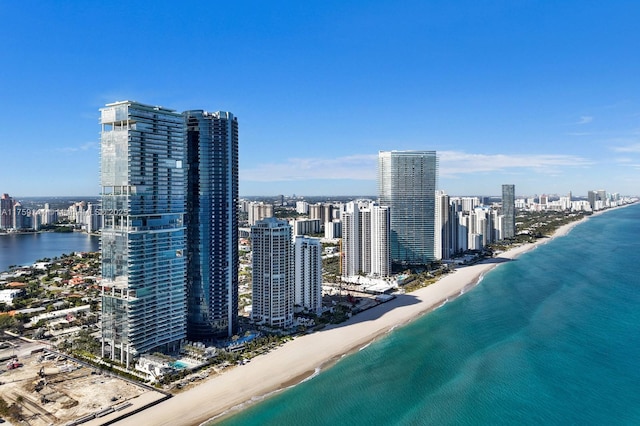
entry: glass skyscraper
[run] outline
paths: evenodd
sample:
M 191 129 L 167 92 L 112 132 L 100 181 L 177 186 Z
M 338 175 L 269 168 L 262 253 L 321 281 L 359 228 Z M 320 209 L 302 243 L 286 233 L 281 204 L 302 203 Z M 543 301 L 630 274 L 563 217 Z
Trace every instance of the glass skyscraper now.
M 502 213 L 504 218 L 503 221 L 503 238 L 512 238 L 516 235 L 515 216 L 515 185 L 511 184 L 504 184 L 502 187 Z
M 221 337 L 230 337 L 238 331 L 238 215 L 237 211 L 238 193 L 238 121 L 231 113 L 219 111 L 211 113 L 200 110 L 184 112 L 187 128 L 187 259 L 187 336 L 188 340 L 208 342 Z
M 378 182 L 379 204 L 390 208 L 390 220 L 391 236 L 390 241 L 392 262 L 404 265 L 423 265 L 436 260 L 435 253 L 435 194 L 437 179 L 437 159 L 435 151 L 380 151 L 378 162 Z
M 186 337 L 186 231 L 183 221 L 186 205 L 185 133 L 184 116 L 171 110 L 128 101 L 107 104 L 101 111 L 101 211 L 104 221 L 101 239 L 102 271 L 102 356 L 117 360 L 129 367 L 138 354 L 156 351 L 170 352 L 178 349 L 181 341 Z

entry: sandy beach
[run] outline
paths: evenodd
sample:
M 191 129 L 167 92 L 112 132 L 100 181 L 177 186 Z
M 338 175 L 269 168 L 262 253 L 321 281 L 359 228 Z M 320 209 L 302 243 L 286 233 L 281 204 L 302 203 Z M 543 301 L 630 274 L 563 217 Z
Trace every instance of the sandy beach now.
M 474 265 L 462 267 L 429 286 L 405 295 L 400 295 L 391 301 L 358 314 L 345 322 L 308 335 L 301 336 L 269 353 L 255 358 L 248 364 L 234 368 L 199 385 L 176 395 L 172 398 L 121 421 L 117 425 L 197 425 L 224 413 L 232 412 L 275 391 L 293 385 L 310 376 L 319 369 L 327 368 L 343 355 L 355 351 L 396 327 L 407 323 L 460 295 L 480 281 L 481 277 L 497 265 L 513 259 L 525 252 L 556 237 L 566 235 L 579 221 L 559 227 L 551 238 L 546 238 L 514 248 L 495 257 Z

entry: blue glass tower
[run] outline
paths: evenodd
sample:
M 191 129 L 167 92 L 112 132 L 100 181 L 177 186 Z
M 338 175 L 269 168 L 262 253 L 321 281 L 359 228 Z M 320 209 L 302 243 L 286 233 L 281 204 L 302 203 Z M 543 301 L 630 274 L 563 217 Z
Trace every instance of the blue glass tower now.
M 390 208 L 391 248 L 391 257 L 393 262 L 404 265 L 423 265 L 436 260 L 435 251 L 435 194 L 437 179 L 437 159 L 435 151 L 380 151 L 379 155 L 378 168 L 378 182 L 379 204 Z
M 177 351 L 186 333 L 186 255 L 186 235 L 183 220 L 186 206 L 185 131 L 183 116 L 171 110 L 128 101 L 107 104 L 101 111 L 101 211 L 104 222 L 101 237 L 102 272 L 102 355 L 130 367 L 134 358 L 141 353 L 157 351 L 169 352 Z
M 515 197 L 515 185 L 511 184 L 502 184 L 502 212 L 504 217 L 503 228 L 503 238 L 513 238 L 516 234 L 516 230 Z
M 238 330 L 238 215 L 237 211 L 238 193 L 238 122 L 232 113 L 219 111 L 211 113 L 200 110 L 184 111 L 187 128 L 187 162 L 188 166 L 187 191 L 187 255 L 188 261 L 187 284 L 187 339 L 194 341 L 209 342 L 217 338 L 233 336 Z

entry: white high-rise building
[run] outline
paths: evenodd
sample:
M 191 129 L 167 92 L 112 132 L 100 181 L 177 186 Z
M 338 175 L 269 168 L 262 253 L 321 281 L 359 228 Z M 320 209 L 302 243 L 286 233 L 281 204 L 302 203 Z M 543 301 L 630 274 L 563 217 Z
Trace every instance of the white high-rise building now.
M 371 226 L 371 210 L 367 204 L 359 208 L 359 229 L 357 230 L 360 243 L 359 253 L 360 251 L 359 267 L 359 271 L 364 274 L 371 274 L 371 253 L 372 249 Z
M 342 223 L 338 218 L 330 222 L 326 222 L 324 226 L 324 235 L 325 239 L 332 239 L 341 238 L 342 233 L 341 231 L 342 227 Z
M 463 252 L 469 249 L 468 243 L 469 239 L 468 237 L 469 233 L 471 220 L 470 219 L 469 212 L 461 211 L 458 214 L 457 245 L 458 251 Z
M 434 239 L 435 249 L 435 255 L 437 259 L 449 259 L 452 253 L 450 226 L 450 219 L 449 215 L 450 209 L 449 196 L 443 191 L 436 191 L 435 202 L 436 207 L 435 228 L 435 235 Z
M 387 277 L 391 275 L 391 264 L 390 237 L 390 211 L 388 207 L 384 206 L 380 206 L 372 203 L 370 208 L 371 212 L 371 273 L 381 277 Z
M 390 209 L 385 206 L 380 206 L 372 202 L 350 202 L 345 206 L 345 210 L 342 214 L 342 276 L 347 277 L 362 274 L 368 274 L 385 277 L 390 275 L 391 271 L 390 242 Z
M 360 264 L 359 211 L 358 205 L 354 202 L 350 202 L 345 205 L 345 210 L 341 213 L 342 231 L 341 269 L 342 276 L 353 276 L 361 273 Z
M 294 258 L 292 246 L 292 227 L 285 221 L 270 217 L 259 221 L 251 228 L 253 279 L 253 295 L 252 319 L 257 322 L 271 326 L 287 328 L 293 326 L 294 300 Z
M 308 202 L 302 201 L 297 201 L 296 204 L 296 212 L 300 214 L 308 214 L 309 212 L 309 206 Z
M 307 311 L 319 315 L 322 313 L 322 247 L 319 239 L 310 237 L 300 236 L 296 236 L 294 245 L 295 281 L 294 287 L 295 299 L 295 304 Z

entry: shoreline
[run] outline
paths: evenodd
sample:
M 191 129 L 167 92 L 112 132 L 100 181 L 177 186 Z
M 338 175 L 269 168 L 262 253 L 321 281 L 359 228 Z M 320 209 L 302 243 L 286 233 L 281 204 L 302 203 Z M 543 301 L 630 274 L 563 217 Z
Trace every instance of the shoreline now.
M 307 335 L 300 336 L 268 353 L 252 359 L 251 363 L 237 367 L 210 378 L 204 382 L 175 395 L 164 402 L 118 422 L 117 425 L 134 425 L 148 423 L 156 425 L 200 425 L 230 417 L 248 407 L 288 388 L 310 379 L 320 372 L 330 368 L 343 357 L 358 351 L 396 328 L 401 327 L 459 297 L 480 283 L 486 274 L 502 263 L 506 263 L 558 237 L 566 235 L 576 226 L 593 216 L 614 209 L 608 209 L 560 227 L 549 237 L 515 247 L 492 258 L 467 266 L 461 267 L 432 284 L 411 293 L 399 295 L 394 299 L 358 314 L 346 321 Z

